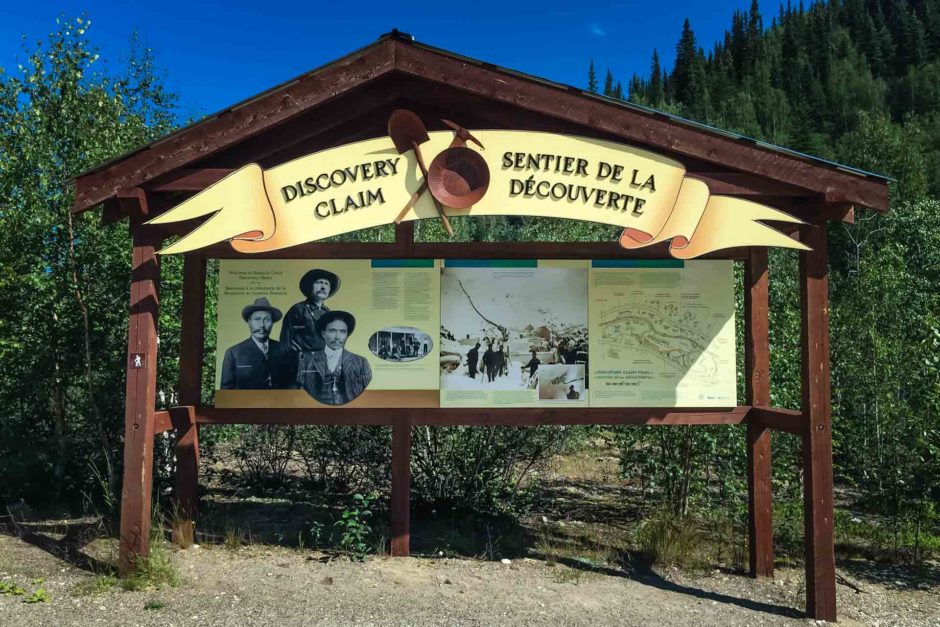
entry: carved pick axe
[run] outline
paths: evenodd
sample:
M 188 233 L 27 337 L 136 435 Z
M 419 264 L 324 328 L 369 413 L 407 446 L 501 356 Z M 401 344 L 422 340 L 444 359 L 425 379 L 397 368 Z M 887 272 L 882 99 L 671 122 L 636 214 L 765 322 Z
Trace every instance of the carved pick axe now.
M 455 135 L 449 147 L 464 147 L 468 140 L 478 145 L 481 150 L 485 149 L 482 143 L 476 138 L 465 128 L 447 119 L 442 119 L 441 121 L 455 132 Z
M 397 109 L 391 114 L 388 125 L 388 132 L 397 151 L 402 155 L 412 149 L 415 154 L 417 163 L 424 178 L 423 182 L 404 209 L 394 221 L 399 224 L 408 211 L 427 188 L 428 172 L 420 148 L 420 144 L 427 142 L 429 138 L 425 125 L 415 113 L 402 109 Z M 446 231 L 449 235 L 453 237 L 453 230 L 441 203 L 432 195 L 435 206 Z

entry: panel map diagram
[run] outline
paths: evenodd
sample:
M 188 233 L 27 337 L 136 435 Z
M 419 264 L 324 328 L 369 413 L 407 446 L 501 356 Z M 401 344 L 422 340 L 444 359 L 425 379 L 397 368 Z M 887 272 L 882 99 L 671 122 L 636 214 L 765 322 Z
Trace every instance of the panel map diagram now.
M 706 332 L 709 322 L 707 313 L 701 317 L 688 310 L 680 310 L 676 304 L 654 297 L 647 302 L 638 301 L 621 303 L 600 314 L 601 343 L 606 354 L 612 359 L 619 359 L 623 353 L 631 354 L 639 351 L 661 360 L 663 365 L 677 373 L 685 373 L 686 379 L 699 385 L 716 385 L 719 381 L 719 355 L 712 347 Z
M 733 292 L 733 273 L 731 262 L 713 261 L 692 261 L 679 268 L 593 268 L 590 284 L 590 307 L 592 335 L 592 405 L 669 407 L 684 406 L 736 406 Z

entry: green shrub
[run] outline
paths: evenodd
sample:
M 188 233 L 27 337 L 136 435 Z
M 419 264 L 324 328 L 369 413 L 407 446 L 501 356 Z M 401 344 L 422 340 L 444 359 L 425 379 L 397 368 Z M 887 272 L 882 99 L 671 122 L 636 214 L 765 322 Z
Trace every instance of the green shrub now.
M 574 430 L 564 427 L 418 427 L 414 429 L 412 451 L 412 494 L 415 501 L 493 512 L 502 512 L 520 506 L 524 480 L 551 458 L 565 443 Z
M 285 483 L 293 459 L 295 435 L 295 428 L 276 425 L 258 425 L 244 431 L 240 440 L 233 450 L 236 460 L 245 480 L 249 485 L 260 488 L 279 487 Z
M 324 486 L 327 490 L 338 493 L 384 491 L 390 482 L 391 436 L 389 427 L 367 426 L 328 426 L 310 425 L 297 428 L 294 449 L 305 477 L 316 485 Z
M 334 524 L 340 531 L 339 545 L 347 553 L 352 561 L 363 561 L 372 548 L 370 544 L 372 529 L 369 522 L 372 516 L 371 505 L 375 495 L 354 494 L 351 506 L 343 511 L 339 520 L 336 520 Z

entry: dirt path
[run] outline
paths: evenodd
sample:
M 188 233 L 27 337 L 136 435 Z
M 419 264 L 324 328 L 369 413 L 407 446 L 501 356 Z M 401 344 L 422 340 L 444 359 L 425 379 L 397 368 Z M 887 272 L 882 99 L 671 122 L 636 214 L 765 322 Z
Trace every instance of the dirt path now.
M 0 536 L 0 580 L 12 581 L 31 591 L 40 585 L 52 596 L 49 603 L 25 604 L 22 596 L 0 594 L 0 623 L 7 625 L 380 625 L 550 625 L 775 625 L 812 624 L 797 611 L 802 604 L 802 573 L 792 570 L 781 570 L 774 582 L 757 582 L 743 576 L 724 574 L 691 575 L 670 569 L 632 575 L 616 570 L 597 571 L 582 563 L 553 564 L 531 559 L 514 560 L 511 564 L 464 559 L 375 558 L 360 564 L 343 559 L 324 562 L 320 553 L 255 545 L 232 550 L 216 546 L 175 552 L 173 558 L 184 579 L 180 588 L 127 592 L 115 587 L 94 593 L 95 575 L 72 565 L 16 537 Z M 840 623 L 848 625 L 940 625 L 940 589 L 921 590 L 850 581 L 864 592 L 839 584 Z M 88 552 L 109 550 L 100 539 Z

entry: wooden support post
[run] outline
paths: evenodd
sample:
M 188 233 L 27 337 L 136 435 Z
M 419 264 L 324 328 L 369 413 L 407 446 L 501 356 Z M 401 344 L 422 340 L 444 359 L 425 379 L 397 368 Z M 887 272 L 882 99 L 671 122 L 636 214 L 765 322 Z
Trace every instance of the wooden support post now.
M 201 400 L 201 382 L 204 351 L 204 328 L 206 285 L 206 258 L 189 253 L 184 259 L 181 324 L 180 365 L 179 392 L 180 405 L 199 405 Z
M 833 488 L 830 377 L 828 327 L 828 281 L 826 225 L 801 227 L 801 241 L 813 250 L 800 253 L 802 333 L 802 412 L 805 420 L 803 435 L 805 556 L 806 565 L 807 612 L 811 618 L 836 621 L 836 602 L 833 522 Z
M 745 309 L 745 365 L 746 405 L 761 407 L 770 407 L 769 308 L 768 252 L 766 248 L 751 248 L 745 267 L 744 303 Z M 756 422 L 749 422 L 747 426 L 747 442 L 749 562 L 750 572 L 753 577 L 772 577 L 774 566 L 772 515 L 771 454 L 771 430 Z
M 406 557 L 410 555 L 410 496 L 411 484 L 410 468 L 411 434 L 412 425 L 408 418 L 398 418 L 393 424 L 392 447 L 392 476 L 391 499 L 391 555 L 397 557 Z
M 411 257 L 414 253 L 414 249 L 415 221 L 406 221 L 395 225 L 395 244 L 403 258 Z
M 131 225 L 133 244 L 125 416 L 124 471 L 121 506 L 119 564 L 120 573 L 127 575 L 134 569 L 137 557 L 148 556 L 151 513 L 152 461 L 155 416 L 157 349 L 157 326 L 159 307 L 158 295 L 160 271 L 156 249 L 160 239 L 136 221 Z
M 198 466 L 199 460 L 198 433 L 194 406 L 181 406 L 170 409 L 171 417 L 176 436 L 175 453 L 177 462 L 174 501 L 177 509 L 173 516 L 172 541 L 181 548 L 187 548 L 195 543 L 195 520 L 198 502 Z
M 195 537 L 194 522 L 197 514 L 198 498 L 198 474 L 199 454 L 198 433 L 194 408 L 201 403 L 202 364 L 204 353 L 204 329 L 206 265 L 205 257 L 190 254 L 184 259 L 181 329 L 179 395 L 180 405 L 188 407 L 188 411 L 175 414 L 176 442 L 175 451 L 177 463 L 176 474 L 175 500 L 178 511 L 173 530 L 174 542 L 182 546 L 192 545 Z

